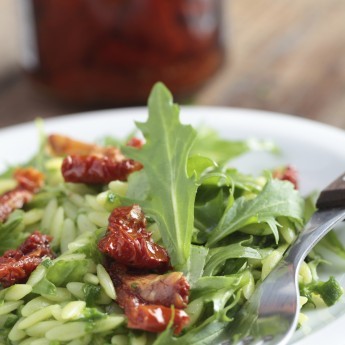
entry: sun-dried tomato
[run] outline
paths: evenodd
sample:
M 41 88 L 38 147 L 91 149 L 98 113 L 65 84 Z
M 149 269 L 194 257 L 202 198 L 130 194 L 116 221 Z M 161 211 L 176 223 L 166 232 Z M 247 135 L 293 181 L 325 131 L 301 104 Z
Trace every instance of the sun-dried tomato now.
M 4 222 L 8 217 L 14 210 L 19 209 L 23 207 L 25 203 L 29 202 L 32 198 L 34 193 L 36 192 L 42 187 L 44 179 L 43 175 L 35 169 L 31 168 L 23 168 L 17 169 L 14 173 L 14 177 L 18 183 L 17 187 L 1 195 L 0 196 L 0 222 Z
M 140 304 L 138 305 L 132 305 L 125 308 L 125 313 L 128 319 L 128 323 L 127 324 L 129 328 L 138 329 L 150 332 L 156 333 L 163 332 L 168 326 L 173 316 L 173 323 L 172 327 L 174 330 L 174 334 L 177 335 L 181 332 L 184 327 L 189 323 L 190 319 L 187 313 L 184 310 L 171 308 L 159 305 L 150 305 Z
M 168 307 L 172 305 L 179 309 L 187 308 L 190 286 L 187 280 L 184 276 L 182 272 L 170 272 L 162 275 L 154 274 L 144 274 L 128 273 L 116 264 L 110 264 L 107 269 L 118 291 L 118 302 L 120 306 L 124 308 L 128 303 L 128 298 L 133 299 L 134 296 L 139 302 L 147 304 L 162 305 Z
M 292 166 L 288 165 L 287 166 L 283 168 L 279 168 L 273 171 L 272 176 L 277 179 L 283 180 L 291 182 L 296 190 L 298 189 L 298 173 L 296 169 Z
M 104 238 L 102 238 L 98 244 L 99 249 L 118 263 L 121 263 L 129 267 L 154 270 L 163 272 L 170 268 L 170 260 L 167 252 L 164 248 L 153 242 L 151 235 L 146 229 L 146 220 L 141 208 L 137 205 L 121 207 L 114 209 L 109 218 L 109 223 L 108 230 Z
M 69 138 L 69 137 L 56 134 L 52 134 L 48 138 L 49 147 L 52 154 L 60 156 L 67 156 L 64 160 L 62 166 L 62 173 L 66 182 L 96 184 L 103 184 L 108 183 L 114 180 L 126 181 L 129 174 L 142 168 L 141 164 L 131 159 L 127 159 L 117 147 L 104 147 L 94 144 L 86 143 Z M 142 140 L 133 137 L 128 144 L 139 149 L 142 145 Z
M 149 304 L 156 304 L 168 307 L 173 305 L 177 308 L 182 309 L 187 307 L 190 286 L 182 272 L 171 272 L 162 275 L 152 274 L 132 276 L 130 275 L 125 276 L 122 280 L 124 285 L 134 294 L 138 296 Z
M 87 155 L 94 151 L 98 147 L 94 144 L 91 144 L 75 140 L 69 137 L 57 134 L 52 134 L 48 136 L 48 143 L 50 150 L 53 154 L 57 156 L 74 155 Z
M 120 160 L 124 159 L 124 157 L 119 149 L 111 146 L 105 147 L 100 146 L 96 144 L 92 144 L 76 140 L 69 137 L 58 134 L 51 134 L 48 138 L 48 146 L 52 154 L 58 156 L 79 155 L 84 156 L 91 155 L 106 156 L 113 159 Z
M 43 185 L 44 179 L 44 175 L 36 169 L 30 167 L 28 168 L 20 168 L 14 171 L 14 177 L 17 181 L 18 182 L 18 186 L 23 188 L 34 193 L 38 191 Z
M 44 257 L 48 257 L 53 258 L 54 256 L 49 244 L 52 239 L 50 236 L 44 235 L 37 231 L 30 235 L 20 247 L 16 250 L 9 250 L 5 252 L 3 256 L 0 257 L 0 284 L 5 288 L 17 283 L 25 283 L 33 270 L 40 264 Z
M 130 159 L 125 159 L 118 161 L 106 156 L 79 156 L 73 155 L 65 158 L 62 165 L 62 172 L 65 182 L 96 184 L 104 184 L 115 180 L 126 181 L 129 174 L 142 168 L 142 164 Z
M 29 255 L 32 257 L 39 257 L 48 256 L 52 258 L 53 254 L 50 247 L 50 243 L 52 240 L 52 236 L 47 235 L 43 234 L 38 231 L 35 231 L 30 235 L 18 249 L 18 251 L 22 252 L 25 255 Z
M 137 148 L 141 148 L 143 146 L 144 142 L 144 141 L 136 137 L 131 138 L 127 143 L 127 146 L 129 146 Z
M 162 332 L 167 328 L 174 312 L 173 327 L 176 335 L 189 323 L 189 317 L 182 309 L 186 307 L 188 302 L 188 296 L 190 287 L 186 279 L 181 272 L 171 272 L 163 275 L 151 274 L 145 274 L 127 273 L 128 269 L 124 266 L 111 262 L 107 264 L 107 270 L 114 283 L 119 306 L 123 308 L 128 319 L 128 327 L 153 332 Z
M 8 217 L 14 210 L 19 209 L 23 207 L 25 203 L 29 202 L 32 198 L 33 194 L 29 191 L 20 187 L 19 187 L 7 192 L 0 196 L 0 222 L 4 222 Z

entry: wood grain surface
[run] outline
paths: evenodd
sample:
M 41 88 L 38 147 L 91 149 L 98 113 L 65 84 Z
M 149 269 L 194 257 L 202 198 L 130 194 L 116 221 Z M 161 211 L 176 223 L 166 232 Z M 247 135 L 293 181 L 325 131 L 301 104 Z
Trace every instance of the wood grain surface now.
M 345 0 L 224 0 L 225 5 L 224 16 L 224 39 L 228 49 L 226 61 L 221 70 L 194 98 L 194 104 L 229 106 L 261 109 L 298 115 L 331 124 L 345 129 Z M 32 87 L 30 81 L 26 80 L 17 67 L 0 76 L 0 127 L 33 119 L 38 116 L 47 117 L 74 112 L 82 109 L 60 103 Z M 1 46 L 0 40 L 0 57 L 2 57 Z
M 345 1 L 341 0 L 240 0 L 232 2 L 231 11 L 227 10 L 227 17 L 230 11 L 231 41 L 229 45 L 228 61 L 219 77 L 196 98 L 198 103 L 262 109 L 298 115 L 314 119 L 337 126 L 345 128 Z

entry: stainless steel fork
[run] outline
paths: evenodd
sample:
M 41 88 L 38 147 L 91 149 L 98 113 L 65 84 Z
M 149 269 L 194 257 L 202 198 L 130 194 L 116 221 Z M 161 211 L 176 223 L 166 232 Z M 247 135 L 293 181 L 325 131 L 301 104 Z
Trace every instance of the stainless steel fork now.
M 311 218 L 295 242 L 286 253 L 283 258 L 267 277 L 256 289 L 254 293 L 239 312 L 231 329 L 233 340 L 222 343 L 225 344 L 248 345 L 286 345 L 296 329 L 300 307 L 299 302 L 298 274 L 301 263 L 317 242 L 339 222 L 345 218 L 345 173 L 322 191 L 317 202 L 318 209 Z

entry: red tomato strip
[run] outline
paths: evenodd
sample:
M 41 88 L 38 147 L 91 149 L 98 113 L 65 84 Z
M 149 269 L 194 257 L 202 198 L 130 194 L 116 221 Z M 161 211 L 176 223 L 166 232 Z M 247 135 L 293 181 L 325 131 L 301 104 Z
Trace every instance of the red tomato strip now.
M 96 144 L 91 144 L 76 140 L 69 137 L 58 134 L 51 134 L 48 138 L 48 146 L 52 154 L 57 156 L 78 155 L 101 155 L 114 158 L 116 157 L 119 160 L 124 158 L 119 149 L 114 147 L 103 147 Z M 144 142 L 140 138 L 133 137 L 127 142 L 127 146 L 131 146 L 137 148 L 141 148 Z
M 24 169 L 19 169 L 14 172 L 14 177 L 18 183 L 17 187 L 5 193 L 0 196 L 0 222 L 4 222 L 8 217 L 14 210 L 22 208 L 24 204 L 30 201 L 35 193 L 42 187 L 44 178 L 42 174 L 38 171 L 32 168 L 22 168 Z
M 66 136 L 61 135 L 57 134 L 53 134 L 48 136 L 48 143 L 50 150 L 52 154 L 57 156 L 74 155 L 87 155 L 91 153 L 91 152 L 96 153 L 101 153 L 101 148 L 94 144 L 90 144 L 75 140 Z
M 16 250 L 9 250 L 5 252 L 3 256 L 0 257 L 0 284 L 5 288 L 17 283 L 25 283 L 33 270 L 40 264 L 44 257 L 48 257 L 53 258 L 54 256 L 49 244 L 52 239 L 49 235 L 44 235 L 37 231 L 30 235 L 20 247 Z
M 123 308 L 128 319 L 128 327 L 153 332 L 161 332 L 165 330 L 171 321 L 175 334 L 179 334 L 189 321 L 189 316 L 182 309 L 187 306 L 190 286 L 186 279 L 181 272 L 172 272 L 161 275 L 153 274 L 131 274 L 126 272 L 126 267 L 115 263 L 109 263 L 107 269 L 114 283 L 117 295 L 117 301 L 121 308 Z
M 103 184 L 108 183 L 114 180 L 126 181 L 130 173 L 142 169 L 142 165 L 138 162 L 125 158 L 119 149 L 114 147 L 102 147 L 95 144 L 90 144 L 75 140 L 68 137 L 56 134 L 52 134 L 48 138 L 49 147 L 52 154 L 60 156 L 67 156 L 64 160 L 62 166 L 62 174 L 66 182 L 94 184 Z M 127 145 L 137 148 L 141 147 L 143 143 L 139 138 L 132 138 Z
M 43 174 L 37 170 L 33 168 L 18 168 L 14 173 L 14 177 L 17 181 L 18 182 L 18 186 L 34 193 L 38 192 L 41 187 L 43 186 L 44 178 Z
M 100 251 L 113 259 L 118 263 L 131 267 L 161 271 L 167 271 L 170 267 L 170 259 L 166 250 L 162 247 L 154 243 L 151 238 L 151 234 L 146 230 L 146 220 L 143 213 L 138 205 L 115 208 L 109 218 L 109 223 L 108 230 L 104 238 L 101 239 L 98 245 Z
M 163 332 L 167 327 L 173 315 L 173 324 L 174 334 L 178 335 L 182 330 L 189 322 L 189 317 L 184 310 L 169 308 L 164 306 L 158 305 L 148 305 L 140 304 L 136 306 L 131 306 L 125 309 L 126 316 L 128 317 L 128 327 L 130 328 L 143 330 L 154 333 Z
M 279 168 L 273 171 L 272 175 L 273 177 L 274 178 L 291 182 L 294 186 L 297 191 L 298 187 L 298 173 L 296 169 L 292 166 L 289 165 L 283 168 Z
M 115 180 L 126 181 L 129 174 L 142 168 L 142 165 L 134 160 L 128 159 L 117 160 L 107 156 L 98 156 L 94 155 L 86 156 L 82 156 L 72 155 L 65 158 L 62 165 L 62 172 L 65 182 L 94 184 L 105 184 Z
M 182 272 L 171 272 L 164 274 L 149 274 L 127 273 L 125 267 L 114 263 L 108 265 L 108 271 L 115 285 L 118 289 L 120 293 L 118 295 L 118 303 L 123 309 L 128 303 L 128 298 L 135 296 L 135 299 L 139 302 L 147 304 L 162 305 L 168 307 L 172 305 L 179 309 L 187 308 L 190 285 L 185 277 L 184 277 Z

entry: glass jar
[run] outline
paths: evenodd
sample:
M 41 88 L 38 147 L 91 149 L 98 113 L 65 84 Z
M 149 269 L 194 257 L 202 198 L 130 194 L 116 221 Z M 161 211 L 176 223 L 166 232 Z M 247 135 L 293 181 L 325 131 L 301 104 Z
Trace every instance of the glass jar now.
M 78 104 L 92 106 L 131 105 L 145 103 L 152 85 L 157 81 L 163 81 L 177 98 L 189 96 L 208 80 L 221 65 L 224 55 L 224 45 L 222 39 L 222 0 L 24 0 L 27 14 L 31 13 L 30 28 L 26 31 L 32 33 L 27 38 L 24 66 L 31 77 L 63 100 Z

